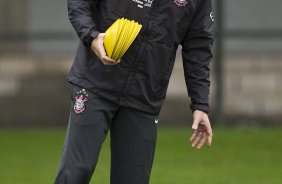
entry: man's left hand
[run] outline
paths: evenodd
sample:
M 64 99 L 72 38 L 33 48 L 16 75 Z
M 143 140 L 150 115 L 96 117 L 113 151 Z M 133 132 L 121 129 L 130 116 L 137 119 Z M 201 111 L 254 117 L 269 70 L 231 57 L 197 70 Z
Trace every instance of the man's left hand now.
M 195 110 L 193 114 L 193 126 L 192 124 L 193 133 L 190 139 L 190 141 L 192 145 L 193 149 L 195 146 L 197 149 L 201 149 L 203 145 L 207 142 L 207 143 L 210 148 L 212 141 L 212 137 L 213 135 L 211 126 L 208 115 L 204 112 L 197 110 Z

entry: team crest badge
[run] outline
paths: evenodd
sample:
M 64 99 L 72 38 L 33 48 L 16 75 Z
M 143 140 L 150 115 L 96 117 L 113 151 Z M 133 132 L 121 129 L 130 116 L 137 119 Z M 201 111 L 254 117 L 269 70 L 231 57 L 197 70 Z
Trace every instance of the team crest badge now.
M 85 89 L 80 90 L 82 91 L 77 92 L 77 95 L 75 96 L 74 111 L 77 114 L 83 113 L 86 109 L 85 104 L 88 100 L 88 95 L 85 90 Z
M 173 2 L 176 6 L 181 7 L 183 7 L 188 3 L 187 0 L 173 0 Z

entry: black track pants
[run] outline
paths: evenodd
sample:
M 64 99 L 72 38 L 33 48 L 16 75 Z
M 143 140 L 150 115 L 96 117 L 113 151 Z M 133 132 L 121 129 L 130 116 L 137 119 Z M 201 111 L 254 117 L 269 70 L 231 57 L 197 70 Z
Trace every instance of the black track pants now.
M 119 106 L 96 95 L 82 89 L 77 86 L 72 85 L 72 101 L 70 117 L 68 125 L 66 137 L 56 179 L 54 184 L 88 184 L 95 169 L 102 144 L 106 137 L 108 130 L 110 130 L 111 144 L 111 184 L 149 184 L 149 180 L 153 162 L 157 133 L 157 116 L 145 113 L 129 108 Z

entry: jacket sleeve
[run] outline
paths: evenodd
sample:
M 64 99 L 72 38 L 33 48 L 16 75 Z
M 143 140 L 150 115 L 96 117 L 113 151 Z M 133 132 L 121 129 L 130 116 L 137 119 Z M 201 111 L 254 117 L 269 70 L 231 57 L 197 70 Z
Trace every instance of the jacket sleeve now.
M 68 16 L 71 23 L 81 41 L 87 46 L 90 47 L 93 40 L 99 33 L 97 26 L 93 18 L 93 13 L 95 5 L 95 4 L 97 0 L 67 0 L 68 6 Z
M 210 70 L 209 64 L 213 56 L 212 54 L 213 36 L 213 14 L 212 9 L 211 0 L 198 0 L 193 18 L 185 37 L 181 42 L 182 48 L 182 55 L 184 70 L 185 79 L 188 91 L 188 94 L 191 99 L 191 103 L 190 107 L 192 111 L 196 110 L 200 110 L 209 113 L 209 106 Z

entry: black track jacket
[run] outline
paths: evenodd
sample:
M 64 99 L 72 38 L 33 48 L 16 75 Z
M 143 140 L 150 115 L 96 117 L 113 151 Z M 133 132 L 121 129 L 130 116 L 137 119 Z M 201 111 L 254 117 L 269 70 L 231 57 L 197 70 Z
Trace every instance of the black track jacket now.
M 84 88 L 98 95 L 123 106 L 134 108 L 138 110 L 152 114 L 159 114 L 160 110 L 165 98 L 168 85 L 174 63 L 178 44 L 182 45 L 182 54 L 185 77 L 189 95 L 192 102 L 190 106 L 192 110 L 201 110 L 207 112 L 209 111 L 209 92 L 210 82 L 209 78 L 210 72 L 210 68 L 209 64 L 212 57 L 211 49 L 213 42 L 213 14 L 211 4 L 211 0 L 68 0 L 68 13 L 70 21 L 81 41 L 78 47 L 76 57 L 68 76 L 68 81 Z M 102 63 L 90 48 L 91 43 L 96 36 L 101 32 L 105 32 L 110 25 L 117 19 L 122 17 L 136 21 L 143 25 L 141 31 L 121 60 L 119 64 L 112 66 L 103 65 Z

